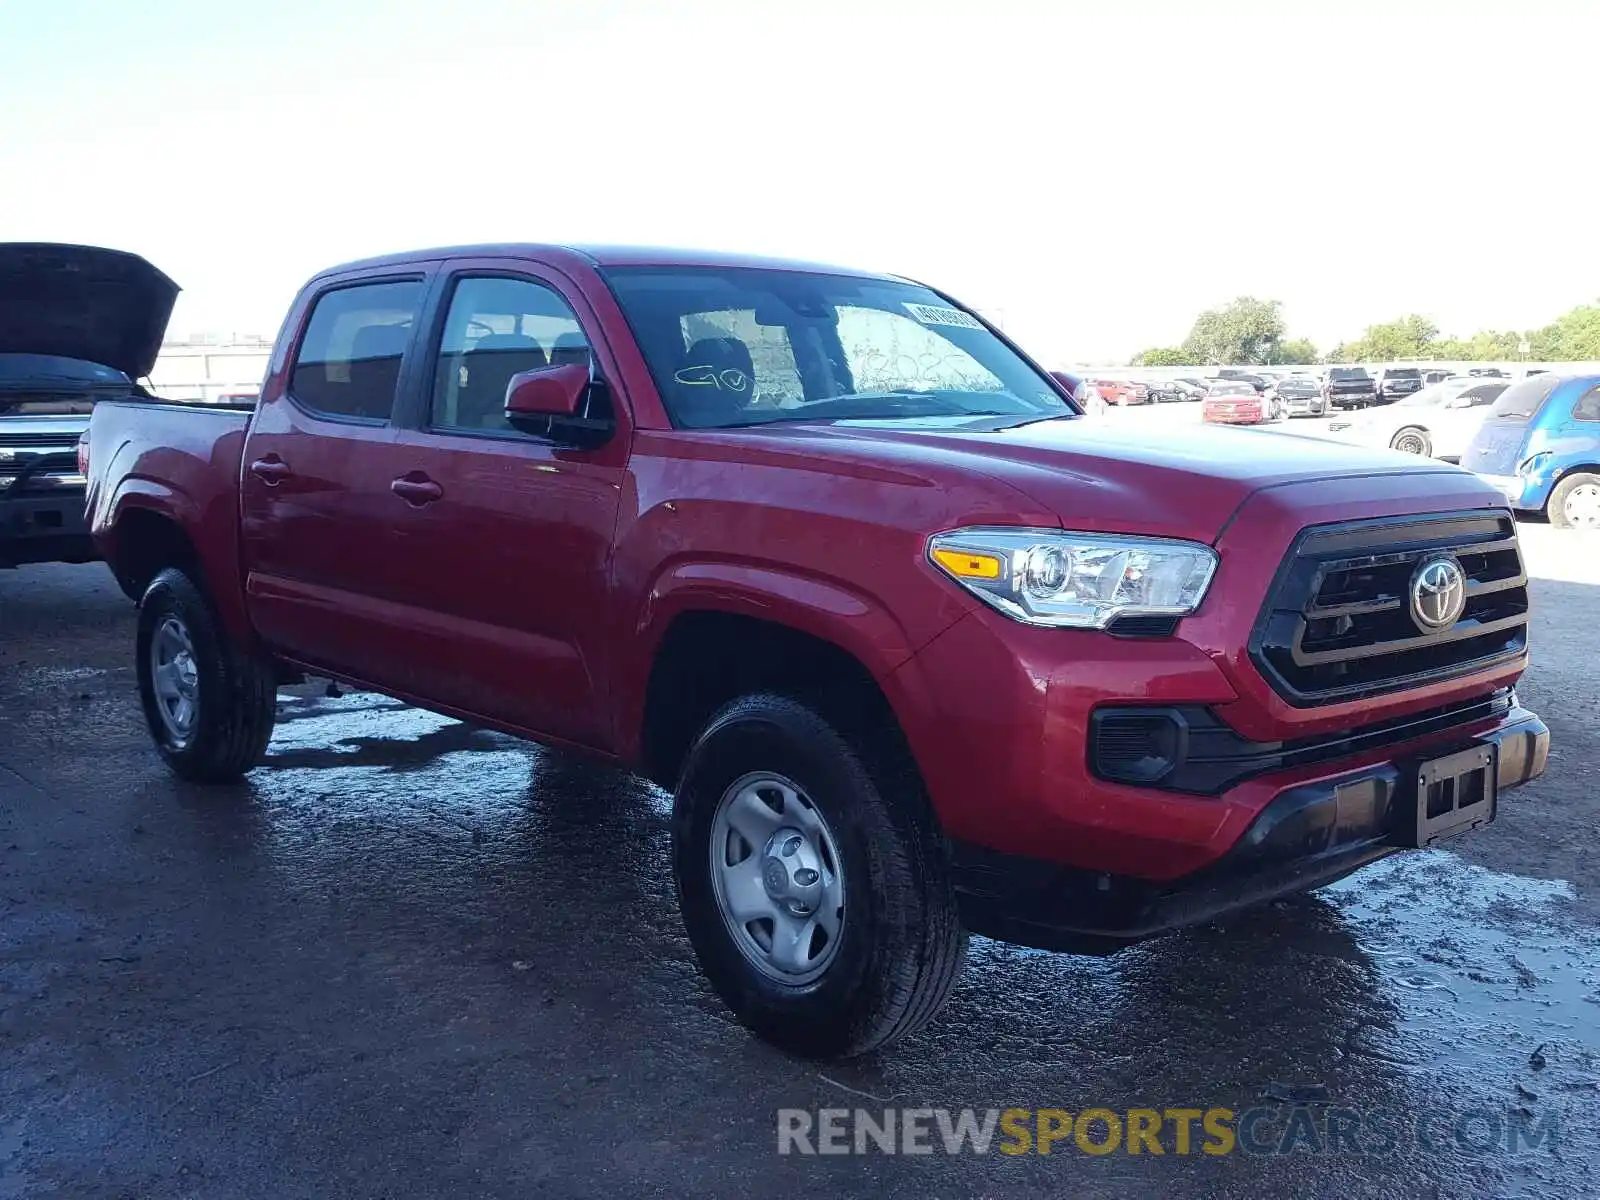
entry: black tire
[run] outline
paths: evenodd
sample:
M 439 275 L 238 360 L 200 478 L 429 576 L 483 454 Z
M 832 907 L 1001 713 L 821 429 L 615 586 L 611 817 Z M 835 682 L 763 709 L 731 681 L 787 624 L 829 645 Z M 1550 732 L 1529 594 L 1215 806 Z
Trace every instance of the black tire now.
M 183 570 L 168 567 L 155 577 L 141 599 L 137 636 L 137 675 L 144 716 L 157 749 L 173 773 L 194 782 L 217 783 L 234 781 L 261 761 L 275 722 L 277 676 L 271 664 L 260 661 L 236 647 L 227 636 L 206 594 Z M 160 631 L 170 620 L 178 623 L 191 645 L 193 712 L 188 737 L 179 736 L 162 713 L 162 703 L 157 694 L 152 647 Z
M 788 697 L 760 693 L 733 702 L 714 717 L 691 750 L 675 798 L 673 825 L 674 864 L 681 912 L 698 960 L 713 988 L 746 1027 L 780 1048 L 809 1057 L 848 1057 L 874 1050 L 928 1022 L 941 1008 L 964 962 L 965 934 L 960 927 L 944 843 L 910 758 L 895 737 L 857 737 L 854 744 L 813 709 Z M 717 809 L 731 785 L 754 772 L 772 772 L 795 782 L 829 827 L 839 856 L 845 896 L 837 948 L 820 977 L 796 987 L 769 977 L 748 960 L 721 911 L 712 877 L 712 835 Z
M 1568 497 L 1581 487 L 1600 487 L 1600 474 L 1585 472 L 1576 472 L 1563 478 L 1552 491 L 1546 507 L 1546 513 L 1551 525 L 1558 528 L 1573 528 L 1577 525 L 1569 516 L 1566 510 Z
M 1391 440 L 1391 448 L 1425 457 L 1432 456 L 1431 438 L 1427 430 L 1414 426 L 1407 426 L 1398 430 Z

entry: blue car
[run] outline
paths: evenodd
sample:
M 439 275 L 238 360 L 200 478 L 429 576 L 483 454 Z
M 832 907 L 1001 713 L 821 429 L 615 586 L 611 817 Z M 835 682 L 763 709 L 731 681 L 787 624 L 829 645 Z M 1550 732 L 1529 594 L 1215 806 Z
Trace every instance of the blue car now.
M 1600 374 L 1570 375 L 1540 374 L 1514 384 L 1499 396 L 1460 462 L 1481 475 L 1504 492 L 1512 508 L 1521 512 L 1544 512 L 1557 527 L 1600 529 Z

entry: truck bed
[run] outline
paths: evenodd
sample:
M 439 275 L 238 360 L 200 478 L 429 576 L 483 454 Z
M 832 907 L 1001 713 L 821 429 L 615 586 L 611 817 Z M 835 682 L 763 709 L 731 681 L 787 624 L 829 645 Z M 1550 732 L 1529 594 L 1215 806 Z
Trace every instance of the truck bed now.
M 145 585 L 137 558 L 114 554 L 114 538 L 140 528 L 141 522 L 124 519 L 146 509 L 143 533 L 155 522 L 188 544 L 229 627 L 247 634 L 239 575 L 239 493 L 241 458 L 252 405 L 230 406 L 151 399 L 104 401 L 96 405 L 90 422 L 87 509 L 89 529 L 106 561 L 122 564 L 117 577 L 123 589 L 136 599 Z

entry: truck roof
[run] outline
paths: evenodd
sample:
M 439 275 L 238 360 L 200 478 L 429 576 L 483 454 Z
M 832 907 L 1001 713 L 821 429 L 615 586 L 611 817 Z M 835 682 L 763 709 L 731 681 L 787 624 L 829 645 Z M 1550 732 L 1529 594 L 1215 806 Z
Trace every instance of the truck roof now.
M 648 266 L 727 267 L 801 271 L 884 280 L 896 278 L 885 274 L 835 265 L 712 250 L 614 245 L 570 245 L 527 243 L 491 243 L 428 248 L 373 257 L 333 266 L 319 273 L 319 277 L 359 268 L 414 265 L 450 258 L 473 257 L 540 260 L 558 265 L 565 261 L 596 267 Z

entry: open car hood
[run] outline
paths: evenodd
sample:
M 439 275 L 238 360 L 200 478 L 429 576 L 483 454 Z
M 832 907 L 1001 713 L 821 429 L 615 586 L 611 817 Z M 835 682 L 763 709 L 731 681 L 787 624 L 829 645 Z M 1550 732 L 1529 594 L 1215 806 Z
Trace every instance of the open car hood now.
M 178 285 L 140 256 L 107 248 L 44 243 L 0 243 L 0 353 L 42 354 L 78 359 L 114 368 L 135 379 L 148 375 L 153 367 L 179 290 Z

